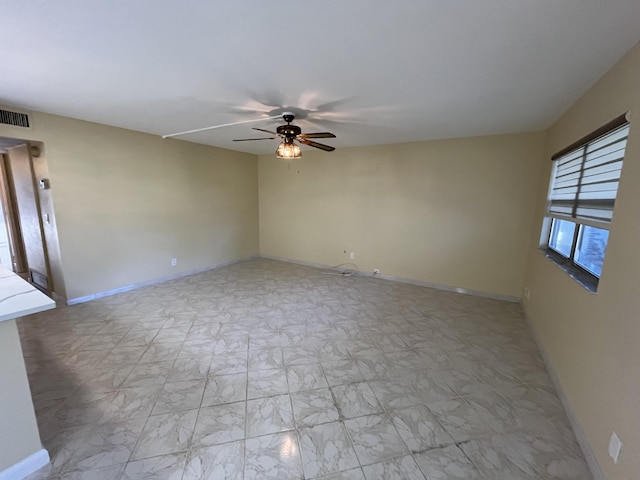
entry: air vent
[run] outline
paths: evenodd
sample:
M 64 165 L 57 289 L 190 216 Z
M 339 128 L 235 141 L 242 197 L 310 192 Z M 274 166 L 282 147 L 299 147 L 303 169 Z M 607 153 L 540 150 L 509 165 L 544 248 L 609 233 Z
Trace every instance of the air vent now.
M 28 114 L 0 109 L 0 124 L 3 124 L 28 128 L 30 127 Z

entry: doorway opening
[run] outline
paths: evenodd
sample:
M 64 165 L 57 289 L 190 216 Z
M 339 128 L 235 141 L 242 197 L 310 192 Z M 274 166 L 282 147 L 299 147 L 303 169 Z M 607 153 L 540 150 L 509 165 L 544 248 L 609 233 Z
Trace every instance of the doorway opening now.
M 42 215 L 40 190 L 49 184 L 37 179 L 33 160 L 40 158 L 41 144 L 18 139 L 0 137 L 0 201 L 2 213 L 0 221 L 0 262 L 2 266 L 16 273 L 49 296 L 53 290 L 43 219 L 49 220 L 49 215 Z

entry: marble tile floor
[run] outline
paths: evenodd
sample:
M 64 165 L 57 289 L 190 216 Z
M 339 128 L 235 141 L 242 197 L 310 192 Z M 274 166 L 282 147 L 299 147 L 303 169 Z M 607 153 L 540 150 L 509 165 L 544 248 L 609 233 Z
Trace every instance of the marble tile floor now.
M 427 480 L 470 479 L 588 479 L 592 478 L 518 304 L 441 291 L 369 277 L 327 275 L 315 268 L 257 258 L 204 273 L 20 319 L 19 326 L 42 441 L 52 461 L 28 480 L 224 479 Z

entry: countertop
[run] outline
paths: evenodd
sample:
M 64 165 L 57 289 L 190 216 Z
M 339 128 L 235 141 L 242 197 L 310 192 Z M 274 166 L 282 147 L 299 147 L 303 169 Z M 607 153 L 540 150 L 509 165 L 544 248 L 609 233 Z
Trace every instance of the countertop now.
M 0 266 L 0 322 L 42 311 L 55 308 L 56 302 L 17 275 L 4 267 Z

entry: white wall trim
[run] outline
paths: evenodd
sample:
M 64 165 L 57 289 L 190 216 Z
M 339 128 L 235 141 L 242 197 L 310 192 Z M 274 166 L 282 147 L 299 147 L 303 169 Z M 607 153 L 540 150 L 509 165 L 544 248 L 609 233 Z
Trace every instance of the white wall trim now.
M 49 463 L 50 458 L 47 450 L 43 448 L 15 464 L 0 472 L 0 480 L 21 480 L 35 472 Z
M 381 279 L 391 281 L 436 289 L 470 295 L 517 303 L 521 301 L 520 297 L 506 295 L 456 287 L 399 277 L 381 274 L 375 274 L 369 271 L 363 271 L 349 268 L 348 270 L 360 276 L 374 276 Z M 281 257 L 261 254 L 261 258 L 269 259 L 291 263 L 325 269 L 332 269 L 338 271 L 342 271 L 346 269 L 338 269 L 332 266 Z
M 70 306 L 71 305 L 82 303 L 117 294 L 140 288 L 157 284 L 208 271 L 249 260 L 258 257 L 258 255 L 252 255 L 243 258 L 226 261 L 214 265 L 179 273 L 174 275 L 153 279 L 106 291 L 67 300 L 66 304 Z
M 525 309 L 525 317 L 529 327 L 533 334 L 534 338 L 553 383 L 557 393 L 562 403 L 571 425 L 575 436 L 593 476 L 595 480 L 607 480 L 597 460 L 597 458 L 593 450 L 566 394 L 562 388 L 560 380 L 534 327 L 530 317 Z

